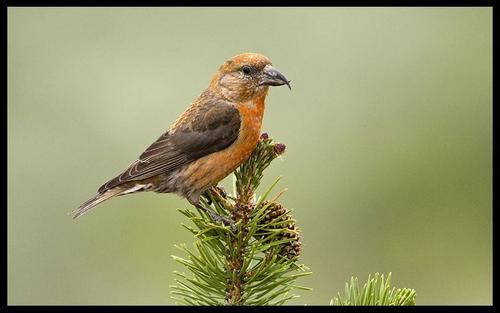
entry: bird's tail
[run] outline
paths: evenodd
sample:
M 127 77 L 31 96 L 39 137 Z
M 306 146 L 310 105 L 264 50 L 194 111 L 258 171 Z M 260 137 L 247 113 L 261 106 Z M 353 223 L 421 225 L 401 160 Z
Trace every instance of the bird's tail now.
M 86 213 L 88 211 L 97 205 L 115 196 L 120 195 L 123 191 L 123 189 L 119 188 L 112 188 L 114 189 L 106 190 L 105 192 L 97 194 L 96 196 L 88 200 L 82 204 L 77 208 L 71 211 L 72 216 L 73 214 L 73 219 L 75 219 Z

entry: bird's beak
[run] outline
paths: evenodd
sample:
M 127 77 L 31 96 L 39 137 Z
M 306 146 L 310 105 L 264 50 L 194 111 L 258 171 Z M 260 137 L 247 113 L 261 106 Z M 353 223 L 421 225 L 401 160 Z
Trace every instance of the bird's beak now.
M 290 82 L 282 73 L 272 66 L 270 65 L 266 65 L 263 70 L 263 72 L 259 85 L 281 86 L 286 84 L 289 88 L 291 91 Z

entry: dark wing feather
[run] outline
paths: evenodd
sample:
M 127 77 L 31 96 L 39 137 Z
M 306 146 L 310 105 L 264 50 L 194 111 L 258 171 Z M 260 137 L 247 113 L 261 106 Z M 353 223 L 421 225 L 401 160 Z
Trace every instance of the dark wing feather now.
M 159 174 L 171 172 L 199 158 L 224 149 L 231 145 L 238 137 L 241 121 L 239 111 L 230 103 L 212 98 L 210 102 L 196 107 L 182 125 L 173 131 L 168 131 L 161 136 L 142 153 L 138 160 L 133 163 L 121 174 L 100 187 L 98 191 L 101 193 L 125 182 L 149 178 Z

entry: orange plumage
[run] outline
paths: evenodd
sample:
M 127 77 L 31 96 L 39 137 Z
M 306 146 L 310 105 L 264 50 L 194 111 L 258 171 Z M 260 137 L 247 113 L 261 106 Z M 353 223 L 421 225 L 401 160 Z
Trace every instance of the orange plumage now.
M 213 219 L 231 224 L 231 221 L 202 206 L 199 200 L 201 194 L 207 189 L 215 185 L 235 169 L 248 158 L 258 142 L 265 106 L 265 100 L 269 86 L 289 85 L 289 81 L 277 70 L 272 65 L 268 57 L 255 53 L 243 53 L 226 61 L 213 76 L 209 86 L 177 119 L 170 128 L 143 152 L 140 157 L 123 172 L 100 187 L 97 195 L 73 211 L 73 218 L 77 218 L 98 204 L 112 197 L 140 191 L 153 191 L 161 193 L 175 193 L 185 198 L 192 204 L 210 214 Z

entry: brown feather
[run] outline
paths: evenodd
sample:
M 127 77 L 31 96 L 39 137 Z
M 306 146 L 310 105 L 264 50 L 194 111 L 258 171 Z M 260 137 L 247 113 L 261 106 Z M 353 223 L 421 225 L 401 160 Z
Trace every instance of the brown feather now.
M 211 91 L 205 91 L 190 108 L 181 115 L 182 123 L 176 124 L 161 136 L 142 153 L 140 157 L 123 172 L 100 187 L 97 192 L 101 193 L 125 182 L 147 179 L 160 174 L 167 174 L 199 158 L 226 148 L 234 142 L 238 136 L 241 122 L 241 118 L 238 109 L 232 104 L 217 98 Z
M 94 207 L 99 204 L 109 199 L 122 193 L 124 191 L 123 190 L 119 188 L 115 188 L 115 189 L 105 191 L 104 193 L 100 193 L 85 202 L 71 212 L 73 215 L 73 219 L 75 219 L 81 216 Z

